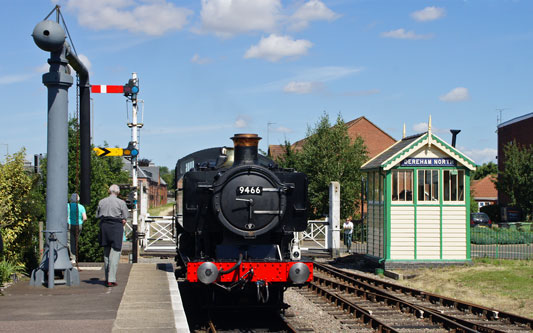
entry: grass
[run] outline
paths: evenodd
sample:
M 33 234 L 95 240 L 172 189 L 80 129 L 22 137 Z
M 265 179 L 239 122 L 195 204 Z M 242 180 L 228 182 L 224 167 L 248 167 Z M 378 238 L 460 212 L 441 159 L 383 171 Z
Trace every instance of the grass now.
M 399 283 L 412 287 L 478 304 L 489 306 L 499 310 L 513 313 L 533 319 L 533 261 L 484 259 L 475 259 L 472 265 L 444 267 L 438 268 L 410 270 L 401 272 L 406 276 L 415 275 L 413 279 L 399 281 Z
M 148 209 L 148 213 L 152 216 L 161 216 L 160 214 L 169 210 L 172 211 L 172 209 L 171 209 L 174 203 L 175 202 L 170 202 L 166 204 L 161 206 Z

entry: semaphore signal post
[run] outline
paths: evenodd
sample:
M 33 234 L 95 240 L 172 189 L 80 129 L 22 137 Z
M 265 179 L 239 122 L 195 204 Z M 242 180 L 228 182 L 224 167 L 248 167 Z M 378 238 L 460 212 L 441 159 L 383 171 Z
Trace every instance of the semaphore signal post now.
M 98 147 L 93 149 L 98 156 L 126 156 L 131 161 L 132 167 L 132 183 L 133 197 L 132 220 L 132 230 L 133 238 L 132 245 L 133 263 L 137 263 L 138 259 L 138 209 L 137 205 L 138 199 L 138 155 L 139 151 L 138 142 L 138 130 L 144 125 L 138 122 L 138 103 L 137 96 L 139 92 L 139 81 L 136 73 L 132 73 L 132 77 L 124 86 L 116 85 L 91 85 L 91 93 L 121 93 L 132 102 L 132 122 L 127 124 L 131 131 L 131 140 L 126 148 L 116 148 Z

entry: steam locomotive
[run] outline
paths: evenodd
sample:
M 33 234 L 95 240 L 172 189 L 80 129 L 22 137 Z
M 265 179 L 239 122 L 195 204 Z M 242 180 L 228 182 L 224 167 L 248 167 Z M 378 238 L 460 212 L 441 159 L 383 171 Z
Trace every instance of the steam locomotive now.
M 280 169 L 272 160 L 258 154 L 258 143 L 261 138 L 254 134 L 234 134 L 234 149 L 225 147 L 205 149 L 189 155 L 179 160 L 176 166 L 178 219 L 176 224 L 177 238 L 176 275 L 184 279 L 191 288 L 197 288 L 196 292 L 206 298 L 205 304 L 211 307 L 246 306 L 283 307 L 283 291 L 290 285 L 300 285 L 312 279 L 313 263 L 302 261 L 298 242 L 293 239 L 294 232 L 306 231 L 308 213 L 307 176 L 289 169 Z

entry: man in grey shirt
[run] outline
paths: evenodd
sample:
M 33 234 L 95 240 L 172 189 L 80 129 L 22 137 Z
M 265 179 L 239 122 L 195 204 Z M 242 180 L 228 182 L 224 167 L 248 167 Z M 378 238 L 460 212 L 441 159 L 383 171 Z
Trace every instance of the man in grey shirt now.
M 117 285 L 116 280 L 116 274 L 121 252 L 124 228 L 129 212 L 125 202 L 117 197 L 120 192 L 119 186 L 114 184 L 109 187 L 109 196 L 99 201 L 96 217 L 100 219 L 100 227 L 99 240 L 100 246 L 104 247 L 104 259 L 106 283 L 106 287 L 112 287 Z

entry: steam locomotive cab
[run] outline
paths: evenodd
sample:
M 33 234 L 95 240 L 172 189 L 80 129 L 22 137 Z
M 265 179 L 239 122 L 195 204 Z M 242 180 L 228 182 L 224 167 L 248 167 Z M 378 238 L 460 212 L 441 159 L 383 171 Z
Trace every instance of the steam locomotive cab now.
M 307 177 L 301 173 L 277 168 L 272 161 L 258 155 L 257 145 L 260 138 L 254 134 L 237 134 L 232 138 L 235 145 L 232 164 L 228 163 L 231 156 L 222 157 L 211 163 L 197 164 L 194 170 L 184 173 L 182 205 L 183 224 L 178 225 L 178 263 L 183 267 L 187 282 L 206 285 L 214 291 L 218 289 L 226 292 L 216 297 L 232 303 L 248 294 L 256 303 L 279 304 L 282 300 L 283 287 L 305 283 L 312 279 L 312 263 L 299 261 L 300 255 L 298 248 L 293 248 L 293 233 L 307 229 Z

